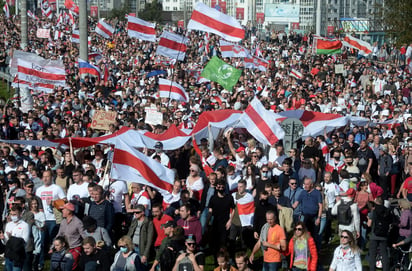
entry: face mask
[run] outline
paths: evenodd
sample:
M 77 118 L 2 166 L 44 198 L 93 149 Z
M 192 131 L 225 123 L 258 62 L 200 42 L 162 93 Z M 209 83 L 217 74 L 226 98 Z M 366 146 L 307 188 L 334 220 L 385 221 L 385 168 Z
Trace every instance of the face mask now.
M 223 194 L 225 190 L 223 189 L 216 189 L 216 191 L 222 194 Z
M 361 178 L 361 182 L 367 181 L 363 178 Z
M 4 172 L 3 170 L 0 170 L 0 173 L 1 175 L 5 173 Z
M 19 220 L 18 216 L 10 216 L 12 222 L 17 222 Z
M 128 248 L 126 247 L 120 247 L 120 251 L 123 253 L 127 253 L 128 252 Z

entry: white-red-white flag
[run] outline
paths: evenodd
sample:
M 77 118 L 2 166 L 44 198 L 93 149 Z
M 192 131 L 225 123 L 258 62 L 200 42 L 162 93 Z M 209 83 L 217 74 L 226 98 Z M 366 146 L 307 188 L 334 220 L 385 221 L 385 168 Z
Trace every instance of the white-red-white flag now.
M 9 8 L 7 2 L 6 2 L 3 8 L 3 10 L 5 14 L 5 16 L 7 19 L 10 18 L 10 13 Z
M 33 11 L 28 10 L 27 13 L 28 17 L 32 18 L 34 20 L 39 20 L 39 19 L 36 15 L 31 12 Z
M 161 55 L 174 59 L 180 60 L 180 61 L 184 60 L 187 48 L 188 38 L 187 38 L 183 36 L 166 31 L 163 31 L 163 32 L 160 38 L 158 46 L 156 52 L 157 55 Z
M 109 39 L 112 35 L 114 32 L 114 28 L 110 25 L 105 22 L 104 23 L 104 19 L 100 19 L 95 29 L 95 32 L 100 35 L 107 39 Z
M 129 182 L 135 182 L 150 186 L 158 190 L 163 195 L 169 195 L 173 188 L 173 186 L 175 175 L 174 171 L 164 166 L 155 160 L 148 157 L 129 145 L 123 141 L 119 140 L 115 145 L 115 147 L 112 164 L 111 174 L 111 178 L 119 180 L 123 180 Z
M 244 58 L 244 61 L 243 61 L 245 68 L 254 69 L 258 69 L 261 71 L 262 71 L 266 72 L 268 67 L 269 62 L 264 59 L 257 57 L 254 56 L 250 57 Z
M 290 72 L 290 76 L 295 77 L 297 79 L 301 79 L 303 78 L 303 74 L 297 70 L 296 69 L 292 69 Z
M 74 43 L 80 43 L 80 34 L 79 30 L 74 30 L 72 31 L 71 42 Z
M 188 102 L 189 98 L 188 95 L 182 86 L 179 84 L 166 79 L 160 78 L 159 79 L 159 97 L 161 97 L 170 98 L 175 100 L 184 102 Z
M 371 44 L 367 42 L 356 38 L 350 35 L 346 35 L 343 39 L 342 41 L 342 45 L 344 46 L 358 50 L 359 50 L 359 54 L 364 55 L 368 55 L 372 53 L 372 46 Z
M 47 18 L 50 19 L 52 19 L 53 15 L 52 12 L 52 8 L 51 10 L 50 6 L 48 6 L 44 8 L 42 6 L 42 15 Z
M 155 24 L 153 23 L 148 22 L 138 18 L 129 15 L 127 16 L 128 20 L 128 26 L 127 24 L 128 31 L 128 35 L 133 38 L 133 37 L 142 40 L 150 41 L 154 42 L 156 41 L 156 37 Z
M 244 196 L 239 199 L 236 199 L 236 192 L 232 194 L 232 196 L 237 207 L 238 212 L 240 220 L 242 227 L 252 226 L 253 225 L 253 221 L 255 209 L 254 198 L 250 193 L 246 193 Z
M 37 85 L 44 86 L 66 86 L 66 74 L 64 66 L 60 65 L 52 64 L 46 60 L 39 60 L 35 57 L 30 59 L 18 59 L 17 62 L 18 80 L 30 82 L 33 86 Z
M 255 97 L 251 102 L 240 118 L 240 122 L 247 128 L 249 133 L 253 136 L 260 142 L 267 145 L 272 145 L 284 137 L 285 133 L 281 127 L 276 121 L 276 117 L 275 113 L 265 109 L 259 99 L 255 95 Z
M 235 57 L 240 57 L 242 58 L 249 57 L 251 56 L 249 50 L 240 45 L 231 43 L 223 40 L 220 40 L 220 49 L 222 57 L 230 57 L 228 58 Z
M 236 19 L 217 10 L 209 7 L 203 3 L 197 2 L 192 13 L 192 15 L 187 27 L 188 30 L 199 30 L 213 33 L 220 36 L 226 40 L 236 42 L 240 41 L 244 38 L 245 34 L 244 30 L 240 24 Z

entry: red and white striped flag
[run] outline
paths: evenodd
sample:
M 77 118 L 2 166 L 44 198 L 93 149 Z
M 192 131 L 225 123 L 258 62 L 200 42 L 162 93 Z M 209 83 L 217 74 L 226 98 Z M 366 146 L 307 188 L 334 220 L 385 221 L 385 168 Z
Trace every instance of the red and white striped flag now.
M 153 23 L 147 22 L 143 20 L 129 15 L 128 17 L 127 15 L 128 21 L 128 26 L 127 24 L 128 31 L 128 35 L 133 38 L 133 37 L 142 40 L 150 41 L 154 42 L 156 41 L 156 37 L 155 24 Z
M 3 10 L 5 14 L 5 16 L 7 19 L 10 18 L 10 13 L 9 8 L 7 2 L 6 2 L 3 8 Z
M 73 0 L 65 0 L 65 3 L 64 4 L 66 8 L 70 11 L 74 12 L 78 17 L 79 13 L 79 7 L 75 4 Z
M 232 196 L 237 207 L 238 212 L 240 220 L 242 227 L 252 226 L 253 225 L 253 221 L 255 209 L 254 199 L 252 195 L 250 193 L 246 193 L 244 196 L 237 200 L 236 197 L 236 192 L 232 194 Z
M 197 2 L 194 9 L 190 20 L 187 27 L 188 30 L 199 30 L 216 34 L 220 36 L 226 40 L 236 42 L 240 41 L 244 38 L 245 34 L 244 30 L 238 21 L 234 18 L 230 16 L 220 12 L 213 8 L 211 8 L 200 2 Z
M 54 40 L 57 40 L 63 38 L 64 34 L 64 32 L 56 30 L 54 33 Z
M 250 51 L 245 48 L 237 44 L 235 44 L 222 40 L 220 40 L 220 50 L 223 58 L 224 57 L 230 57 L 228 58 L 235 57 L 239 57 L 243 58 L 246 57 L 250 57 Z
M 100 35 L 107 39 L 109 39 L 114 32 L 114 28 L 110 25 L 104 22 L 104 19 L 100 19 L 95 29 L 95 32 Z
M 367 42 L 356 38 L 351 36 L 352 35 L 347 35 L 343 38 L 342 42 L 343 46 L 344 46 L 358 50 L 359 50 L 359 54 L 367 56 L 368 55 L 372 53 L 372 46 L 371 44 Z
M 41 9 L 42 11 L 42 15 L 45 17 L 49 19 L 52 19 L 53 16 L 52 11 L 50 7 L 51 6 L 47 6 L 47 7 Z
M 72 31 L 71 42 L 74 43 L 80 43 L 80 35 L 79 30 L 74 30 Z
M 58 27 L 63 24 L 64 24 L 64 17 L 63 13 L 60 13 L 57 20 L 56 26 Z
M 175 176 L 174 171 L 164 166 L 155 160 L 148 157 L 129 145 L 123 141 L 120 140 L 116 142 L 113 158 L 111 173 L 111 178 L 128 182 L 136 182 L 141 184 L 150 186 L 156 189 L 164 196 L 168 196 L 172 190 Z
M 244 64 L 245 68 L 254 69 L 258 69 L 261 71 L 266 72 L 268 67 L 269 62 L 264 59 L 252 56 L 253 57 L 250 57 L 244 58 Z
M 292 69 L 290 72 L 290 76 L 292 76 L 296 78 L 297 79 L 301 79 L 303 78 L 303 74 L 297 70 L 296 69 Z
M 39 19 L 36 15 L 31 12 L 33 11 L 28 10 L 27 13 L 28 17 L 32 18 L 34 20 L 39 20 Z
M 47 61 L 38 61 L 34 59 L 18 59 L 17 62 L 18 80 L 23 81 L 31 82 L 31 84 L 35 86 L 38 85 L 49 88 L 51 86 L 65 86 L 66 78 L 66 73 L 63 65 L 47 64 Z
M 67 18 L 70 25 L 72 25 L 72 27 L 76 26 L 75 25 L 75 20 L 73 15 L 72 12 L 68 12 L 67 14 Z M 75 29 L 75 28 L 71 28 L 74 29 Z
M 156 52 L 157 55 L 161 55 L 174 59 L 180 60 L 180 61 L 184 60 L 187 48 L 187 46 L 188 38 L 187 38 L 183 36 L 166 31 L 163 31 L 163 32 L 160 38 L 158 46 Z
M 188 95 L 182 86 L 176 83 L 166 79 L 159 78 L 159 97 L 161 97 L 170 98 L 175 100 L 184 102 L 188 102 L 189 98 Z
M 260 142 L 267 145 L 272 145 L 284 137 L 285 134 L 284 131 L 279 124 L 275 121 L 276 117 L 275 113 L 265 109 L 264 107 L 256 96 L 251 102 L 240 118 L 240 122 L 244 124 L 244 127 L 248 127 L 248 132 Z

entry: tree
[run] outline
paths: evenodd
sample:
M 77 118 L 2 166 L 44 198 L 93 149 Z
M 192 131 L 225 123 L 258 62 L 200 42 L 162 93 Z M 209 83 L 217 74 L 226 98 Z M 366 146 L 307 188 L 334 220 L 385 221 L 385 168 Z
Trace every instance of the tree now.
M 155 22 L 159 24 L 163 23 L 162 22 L 162 4 L 156 0 L 154 0 L 150 3 L 146 3 L 145 7 L 143 11 L 139 13 L 139 17 L 144 20 L 149 21 Z
M 408 44 L 412 42 L 412 22 L 411 18 L 412 10 L 412 0 L 384 0 L 384 5 L 381 6 L 381 11 L 383 20 L 386 28 L 386 32 L 393 38 L 398 45 L 406 43 Z

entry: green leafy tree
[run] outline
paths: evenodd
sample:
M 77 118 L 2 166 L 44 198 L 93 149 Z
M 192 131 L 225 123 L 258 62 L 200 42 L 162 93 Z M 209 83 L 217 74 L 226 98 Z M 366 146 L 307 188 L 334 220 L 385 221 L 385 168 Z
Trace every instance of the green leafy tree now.
M 145 7 L 143 11 L 139 13 L 139 17 L 144 20 L 159 23 L 157 24 L 161 24 L 162 22 L 162 4 L 156 0 L 154 0 L 150 3 L 146 3 Z
M 383 20 L 387 33 L 394 39 L 397 44 L 410 43 L 412 42 L 412 22 L 411 18 L 412 10 L 412 0 L 384 0 L 384 5 L 381 6 L 379 11 L 382 15 Z

